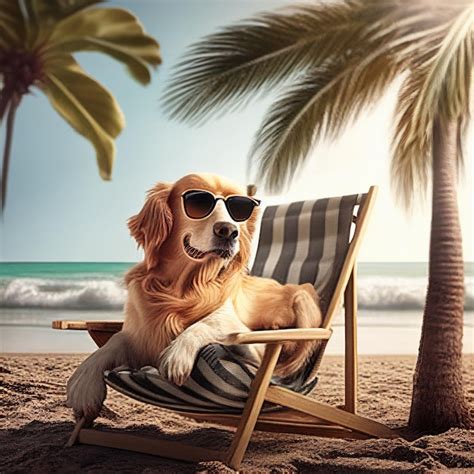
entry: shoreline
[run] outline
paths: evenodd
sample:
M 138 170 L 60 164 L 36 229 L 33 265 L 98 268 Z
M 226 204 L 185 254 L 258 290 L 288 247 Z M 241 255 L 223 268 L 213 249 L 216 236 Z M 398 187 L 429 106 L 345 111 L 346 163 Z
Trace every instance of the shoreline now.
M 54 330 L 46 326 L 0 326 L 0 353 L 6 354 L 27 352 L 40 354 L 45 353 L 60 354 L 89 353 L 95 351 L 97 347 L 86 331 L 68 331 Z M 422 328 L 418 325 L 409 327 L 401 326 L 390 326 L 358 325 L 358 351 L 360 355 L 376 355 L 380 354 L 397 355 L 417 355 Z M 344 327 L 338 324 L 333 326 L 334 332 L 326 350 L 326 354 L 337 355 L 343 355 L 345 346 L 344 337 Z M 463 340 L 463 354 L 474 354 L 474 327 L 465 325 Z

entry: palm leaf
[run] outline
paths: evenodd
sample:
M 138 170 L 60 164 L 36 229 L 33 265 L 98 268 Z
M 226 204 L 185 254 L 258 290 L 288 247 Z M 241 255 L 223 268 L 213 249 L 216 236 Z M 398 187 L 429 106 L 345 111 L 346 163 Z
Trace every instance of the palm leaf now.
M 266 116 L 251 150 L 250 157 L 256 156 L 259 163 L 258 179 L 263 179 L 269 190 L 277 190 L 286 185 L 297 169 L 305 160 L 312 145 L 318 140 L 325 137 L 335 139 L 346 126 L 361 113 L 364 107 L 378 100 L 393 80 L 407 64 L 408 60 L 432 32 L 431 30 L 408 34 L 387 43 L 383 42 L 381 48 L 373 45 L 366 50 L 372 54 L 361 56 L 356 55 L 331 61 L 313 70 L 277 101 Z M 437 27 L 434 32 L 445 27 Z
M 413 62 L 411 72 L 405 80 L 399 95 L 396 114 L 398 119 L 392 144 L 393 150 L 391 169 L 392 169 L 392 180 L 397 196 L 406 207 L 410 207 L 414 191 L 425 191 L 432 163 L 431 149 L 433 125 L 436 116 L 440 116 L 442 120 L 457 119 L 461 124 L 465 123 L 469 112 L 469 98 L 473 60 L 474 6 L 469 6 L 455 18 L 446 34 L 434 36 L 431 41 L 422 48 Z M 462 162 L 461 146 L 457 161 Z
M 110 92 L 84 72 L 71 56 L 57 59 L 48 63 L 45 83 L 43 90 L 58 113 L 78 132 L 92 142 L 96 150 L 96 155 L 101 177 L 106 180 L 110 180 L 115 153 L 114 139 L 124 127 L 124 117 L 116 101 Z
M 30 5 L 30 9 L 34 11 L 36 17 L 42 21 L 49 20 L 53 22 L 72 15 L 77 12 L 99 3 L 102 3 L 106 0 L 23 0 L 25 4 Z
M 416 2 L 394 0 L 384 1 L 371 0 L 325 3 L 288 9 L 278 13 L 263 14 L 210 35 L 193 45 L 177 66 L 164 97 L 164 107 L 171 117 L 197 123 L 210 117 L 242 106 L 253 97 L 272 90 L 286 81 L 293 80 L 308 70 L 321 65 L 332 59 L 352 54 L 356 48 L 365 53 L 377 38 L 379 42 L 414 30 L 422 24 L 433 22 L 433 12 Z
M 20 45 L 25 31 L 25 25 L 21 9 L 19 4 L 17 1 L 7 0 L 0 0 L 0 47 L 5 49 L 11 45 L 18 46 Z
M 15 113 L 23 95 L 27 94 L 32 86 L 36 86 L 43 90 L 56 110 L 78 132 L 88 139 L 95 147 L 99 171 L 103 179 L 110 179 L 115 153 L 114 140 L 124 127 L 124 117 L 117 103 L 110 92 L 84 72 L 74 60 L 71 53 L 78 51 L 97 51 L 106 53 L 124 63 L 139 82 L 146 85 L 150 80 L 149 67 L 158 65 L 161 61 L 158 43 L 147 35 L 136 17 L 129 12 L 120 8 L 98 9 L 88 8 L 102 0 L 0 0 L 0 79 L 3 83 L 0 89 L 0 122 L 8 109 L 0 194 L 4 209 L 11 143 Z
M 354 38 L 363 39 L 362 32 L 368 23 L 385 14 L 389 14 L 392 7 L 389 2 L 363 2 L 356 1 L 332 4 L 319 4 L 309 7 L 300 7 L 278 13 L 265 14 L 224 29 L 203 39 L 193 46 L 178 65 L 165 94 L 164 106 L 172 117 L 184 120 L 197 121 L 207 118 L 232 102 L 235 108 L 241 105 L 251 96 L 272 88 L 308 69 L 324 63 L 329 58 L 344 54 L 355 42 Z
M 98 9 L 82 10 L 60 21 L 55 28 L 49 39 L 49 43 L 44 50 L 47 57 L 80 51 L 99 51 L 107 54 L 124 63 L 134 78 L 142 84 L 148 84 L 151 78 L 148 66 L 156 66 L 161 63 L 158 43 L 151 37 L 145 34 L 142 26 L 134 15 L 123 9 L 110 8 L 106 9 Z
M 300 81 L 289 89 L 271 108 L 257 134 L 250 156 L 257 156 L 259 164 L 258 180 L 263 180 L 270 191 L 280 191 L 289 181 L 306 160 L 309 152 L 315 142 L 325 137 L 335 139 L 344 128 L 361 113 L 364 107 L 377 100 L 383 93 L 398 73 L 398 63 L 390 56 L 381 56 L 376 58 L 367 66 L 358 71 L 355 59 L 352 65 L 342 61 L 328 63 L 311 71 Z
M 54 29 L 58 21 L 72 15 L 77 12 L 84 10 L 93 5 L 105 1 L 103 0 L 17 0 L 21 6 L 22 12 L 25 17 L 26 35 L 26 43 L 30 49 L 41 47 L 48 41 L 51 29 Z

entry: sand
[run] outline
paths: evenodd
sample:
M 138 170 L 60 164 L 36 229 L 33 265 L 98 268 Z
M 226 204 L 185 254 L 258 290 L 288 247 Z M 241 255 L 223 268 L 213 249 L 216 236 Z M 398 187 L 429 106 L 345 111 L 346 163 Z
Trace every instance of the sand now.
M 193 465 L 151 456 L 83 445 L 65 449 L 64 444 L 73 426 L 70 410 L 64 406 L 66 380 L 86 355 L 69 355 L 48 354 L 16 355 L 0 355 L 0 473 L 105 472 L 163 473 L 186 472 L 233 472 L 219 462 L 205 462 Z M 457 429 L 453 429 L 443 434 L 423 437 L 410 441 L 404 439 L 386 440 L 344 440 L 257 432 L 253 435 L 241 472 L 325 472 L 437 472 L 451 470 L 474 473 L 473 432 Z M 362 356 L 360 362 L 360 413 L 381 421 L 394 428 L 404 426 L 408 417 L 412 375 L 415 362 L 415 356 Z M 201 424 L 168 411 L 136 402 L 110 389 L 104 413 L 97 421 L 97 425 L 118 428 L 126 428 L 171 439 L 178 439 L 218 449 L 227 446 L 231 438 L 231 430 L 208 424 Z M 321 367 L 320 381 L 313 395 L 318 400 L 336 405 L 342 403 L 343 385 L 343 361 L 342 357 L 328 356 Z M 470 404 L 474 403 L 474 355 L 467 355 L 463 360 Z

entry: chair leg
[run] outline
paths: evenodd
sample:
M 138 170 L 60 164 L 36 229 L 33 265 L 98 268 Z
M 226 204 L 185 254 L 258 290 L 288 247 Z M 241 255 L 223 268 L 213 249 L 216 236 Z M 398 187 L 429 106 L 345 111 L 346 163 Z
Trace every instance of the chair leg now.
M 273 403 L 296 410 L 321 419 L 329 423 L 335 424 L 344 428 L 375 437 L 382 438 L 392 438 L 399 437 L 398 433 L 378 422 L 317 401 L 305 396 L 282 387 L 270 386 L 265 395 L 265 399 Z
M 80 431 L 79 442 L 83 444 L 125 450 L 158 456 L 165 458 L 195 463 L 203 461 L 218 461 L 222 460 L 225 453 L 214 450 L 186 444 L 181 442 L 165 440 L 143 435 L 138 435 L 128 432 L 114 432 L 91 429 L 84 429 Z
M 344 295 L 345 327 L 345 410 L 352 413 L 356 413 L 357 409 L 358 369 L 357 340 L 357 298 L 356 275 L 356 265 L 354 264 Z
M 238 470 L 246 450 L 257 421 L 260 411 L 265 399 L 265 394 L 269 386 L 273 372 L 282 348 L 282 344 L 267 344 L 261 365 L 251 385 L 248 399 L 231 445 L 227 453 L 226 462 L 231 468 Z
M 67 447 L 71 447 L 75 444 L 77 440 L 81 430 L 84 426 L 86 420 L 84 416 L 77 421 L 72 433 L 68 441 L 65 446 Z

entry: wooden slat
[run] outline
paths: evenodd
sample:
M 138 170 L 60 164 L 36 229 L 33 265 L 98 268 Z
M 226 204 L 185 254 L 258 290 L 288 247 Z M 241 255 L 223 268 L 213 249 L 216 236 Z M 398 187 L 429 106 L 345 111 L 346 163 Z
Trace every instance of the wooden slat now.
M 52 329 L 67 330 L 87 330 L 87 328 L 86 321 L 69 321 L 57 320 L 52 322 Z
M 256 431 L 299 434 L 315 436 L 360 439 L 366 439 L 370 436 L 343 428 L 333 424 L 330 424 L 316 417 L 290 409 L 286 409 L 278 412 L 268 413 L 262 413 L 258 418 L 255 427 Z M 198 413 L 191 413 L 179 412 L 184 416 L 200 421 L 221 425 L 234 427 L 238 425 L 241 419 L 241 414 L 220 414 Z
M 122 329 L 123 321 L 114 320 L 106 321 L 82 321 L 60 320 L 56 320 L 52 322 L 52 328 L 62 330 L 87 330 L 92 329 L 106 331 L 116 332 Z
M 241 420 L 237 428 L 235 435 L 227 453 L 226 460 L 228 465 L 234 469 L 238 470 L 244 455 L 265 399 L 265 393 L 270 383 L 272 375 L 282 348 L 282 344 L 269 344 L 266 347 L 261 365 L 251 385 L 248 398 L 242 414 Z
M 123 321 L 87 321 L 86 324 L 88 330 L 93 330 L 107 332 L 117 332 L 121 330 L 123 326 Z
M 345 409 L 351 413 L 355 413 L 357 409 L 358 364 L 357 343 L 357 298 L 356 275 L 356 266 L 354 266 L 344 294 L 345 322 Z
M 324 420 L 290 409 L 286 409 L 275 412 L 261 413 L 259 414 L 257 422 L 279 423 L 310 424 L 325 424 Z M 175 411 L 183 416 L 191 418 L 195 420 L 231 426 L 237 426 L 241 420 L 242 416 L 241 414 L 231 413 L 219 413 L 183 412 Z
M 243 344 L 266 343 L 276 343 L 288 341 L 297 341 L 320 340 L 329 339 L 333 330 L 320 328 L 299 328 L 295 329 L 269 330 L 253 331 L 245 333 L 232 334 L 229 341 L 233 344 Z
M 378 189 L 378 186 L 371 186 L 367 194 L 364 204 L 358 214 L 356 228 L 351 242 L 349 246 L 345 260 L 334 292 L 331 299 L 323 324 L 323 328 L 330 328 L 334 317 L 338 308 L 352 271 L 364 235 L 366 231 L 368 220 L 374 204 Z
M 287 423 L 281 422 L 262 422 L 258 421 L 255 427 L 256 431 L 299 434 L 309 436 L 328 437 L 354 439 L 367 439 L 372 437 L 362 433 L 345 429 L 336 425 L 320 424 Z
M 282 387 L 270 386 L 266 392 L 265 399 L 276 404 L 289 407 L 317 417 L 348 429 L 376 437 L 385 438 L 394 438 L 399 436 L 394 431 L 382 424 L 366 418 L 350 413 L 338 408 L 335 408 L 317 401 L 310 399 L 306 396 L 296 393 Z
M 310 423 L 319 424 L 326 424 L 322 419 L 291 409 L 287 408 L 276 412 L 261 413 L 258 420 L 264 422 L 268 421 L 271 422 L 281 422 L 302 423 L 306 424 Z
M 124 433 L 108 432 L 90 429 L 81 429 L 79 436 L 78 441 L 83 444 L 93 445 L 133 451 L 147 454 L 156 455 L 161 457 L 191 462 L 210 461 L 223 459 L 223 453 L 213 450 L 205 448 L 197 447 L 178 442 L 164 440 L 128 433 Z

